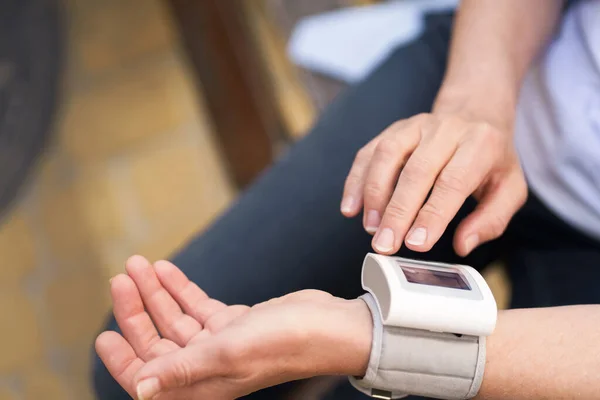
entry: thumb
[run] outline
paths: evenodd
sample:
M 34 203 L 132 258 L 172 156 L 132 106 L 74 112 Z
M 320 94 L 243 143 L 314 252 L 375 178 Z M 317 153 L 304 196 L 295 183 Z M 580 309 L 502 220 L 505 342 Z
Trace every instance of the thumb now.
M 497 238 L 502 235 L 515 213 L 524 205 L 527 198 L 527 186 L 520 168 L 516 168 L 498 184 L 494 185 L 487 190 L 474 211 L 459 224 L 454 240 L 454 248 L 459 256 L 466 256 L 479 245 Z
M 208 345 L 209 340 L 204 342 L 186 347 L 156 358 L 148 362 L 139 370 L 134 379 L 138 400 L 149 400 L 154 398 L 160 393 L 174 389 L 187 387 L 200 381 L 220 374 L 221 366 L 218 360 L 216 346 Z

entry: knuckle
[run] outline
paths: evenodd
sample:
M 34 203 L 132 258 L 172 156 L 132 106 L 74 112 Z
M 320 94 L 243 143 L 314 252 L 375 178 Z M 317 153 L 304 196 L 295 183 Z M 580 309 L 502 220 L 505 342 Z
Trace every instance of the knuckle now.
M 355 157 L 355 163 L 359 163 L 369 158 L 370 150 L 368 146 L 365 146 L 358 150 Z
M 411 128 L 415 131 L 420 132 L 420 136 L 424 130 L 427 131 L 431 130 L 431 126 L 435 124 L 435 118 L 430 114 L 422 113 L 416 115 L 409 120 L 408 125 Z
M 527 185 L 524 179 L 520 181 L 519 186 L 517 190 L 516 189 L 515 194 L 519 207 L 523 206 L 526 202 L 528 197 L 528 192 Z
M 443 209 L 439 206 L 439 202 L 434 199 L 429 199 L 431 200 L 424 204 L 419 214 L 419 217 L 423 217 L 428 220 L 445 220 L 445 213 Z
M 178 362 L 174 364 L 173 377 L 176 387 L 186 387 L 193 383 L 193 367 L 189 358 L 185 357 Z
M 502 217 L 498 215 L 489 215 L 488 225 L 489 233 L 492 238 L 496 238 L 501 236 L 505 230 L 507 225 L 507 221 Z
M 406 220 L 409 216 L 409 210 L 403 205 L 395 201 L 389 203 L 385 211 L 385 215 L 386 219 L 394 221 L 402 220 Z
M 398 139 L 393 138 L 389 137 L 385 137 L 380 140 L 375 149 L 378 158 L 389 159 L 397 157 L 400 151 L 399 151 L 401 146 Z
M 528 192 L 525 188 L 518 196 L 518 201 L 519 207 L 522 207 L 527 202 L 528 198 Z
M 428 113 L 419 113 L 412 117 L 411 120 L 417 123 L 422 123 L 434 118 L 432 114 Z
M 491 124 L 486 121 L 480 121 L 475 123 L 478 130 L 484 134 L 490 134 L 490 132 L 494 129 Z
M 468 176 L 468 171 L 465 169 L 454 169 L 450 171 L 445 171 L 441 173 L 439 177 L 436 185 L 442 192 L 447 193 L 451 193 L 466 194 L 468 191 L 467 183 L 463 177 Z
M 145 341 L 146 345 L 144 346 L 146 350 L 141 352 L 143 353 L 140 355 L 144 358 L 149 359 L 152 355 L 157 346 L 160 346 L 161 341 L 160 338 L 156 337 L 155 338 Z
M 239 365 L 240 353 L 236 351 L 239 346 L 232 343 L 228 343 L 227 345 L 221 345 L 217 350 L 217 357 L 218 361 L 219 369 L 220 370 L 228 374 L 235 373 Z
M 388 129 L 392 132 L 400 130 L 402 130 L 410 123 L 410 119 L 402 119 L 397 121 L 396 121 L 390 125 Z
M 479 136 L 484 143 L 488 144 L 496 145 L 500 145 L 504 140 L 506 136 L 504 133 L 487 122 L 481 122 L 477 124 L 477 132 L 479 132 Z
M 226 370 L 231 371 L 235 371 L 239 367 L 244 356 L 247 352 L 247 346 L 243 342 L 237 341 L 232 341 L 220 346 L 218 354 L 221 365 L 225 367 Z
M 370 181 L 365 184 L 364 193 L 365 200 L 379 199 L 380 197 L 384 195 L 385 190 L 384 189 L 379 182 L 374 181 Z
M 408 164 L 402 172 L 403 178 L 407 180 L 408 183 L 413 184 L 417 184 L 423 180 L 431 171 L 431 162 L 423 157 L 416 157 L 414 154 L 410 159 Z
M 294 301 L 306 301 L 310 300 L 311 301 L 330 300 L 334 297 L 332 295 L 326 292 L 320 290 L 312 289 L 304 289 L 299 291 L 288 294 L 283 297 L 284 299 Z
M 209 331 L 210 332 L 217 332 L 221 321 L 220 314 L 217 314 L 217 315 L 210 318 L 205 322 L 203 328 Z
M 440 126 L 445 128 L 450 127 L 458 127 L 465 126 L 466 122 L 465 118 L 459 115 L 453 114 L 449 114 L 451 115 L 446 115 L 439 119 L 439 122 Z
M 348 187 L 352 187 L 359 186 L 361 182 L 361 177 L 356 171 L 352 170 L 347 177 L 345 182 L 345 186 Z

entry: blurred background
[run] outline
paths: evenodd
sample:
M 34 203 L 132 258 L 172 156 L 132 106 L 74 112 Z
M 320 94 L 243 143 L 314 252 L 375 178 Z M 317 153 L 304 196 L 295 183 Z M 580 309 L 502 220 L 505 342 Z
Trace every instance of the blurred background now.
M 0 0 L 0 281 L 0 400 L 37 399 L 92 399 L 89 375 L 91 345 L 109 309 L 108 279 L 123 270 L 124 259 L 137 252 L 153 260 L 167 257 L 211 221 L 257 174 L 309 128 L 317 115 L 346 84 L 294 66 L 287 56 L 286 44 L 297 22 L 306 16 L 340 8 L 377 3 L 369 0 Z M 488 277 L 493 281 L 502 282 L 502 270 L 495 268 Z

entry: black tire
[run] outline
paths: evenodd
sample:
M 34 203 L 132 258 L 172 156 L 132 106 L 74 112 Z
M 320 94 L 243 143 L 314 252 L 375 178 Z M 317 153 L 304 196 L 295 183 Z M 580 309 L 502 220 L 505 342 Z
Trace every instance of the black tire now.
M 9 205 L 13 201 L 46 145 L 50 136 L 52 121 L 57 107 L 60 70 L 63 52 L 63 30 L 61 0 L 0 0 L 0 217 Z

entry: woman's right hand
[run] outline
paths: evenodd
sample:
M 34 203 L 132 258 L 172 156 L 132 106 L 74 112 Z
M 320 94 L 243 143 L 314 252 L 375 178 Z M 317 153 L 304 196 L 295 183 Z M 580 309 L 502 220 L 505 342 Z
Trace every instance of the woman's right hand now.
M 479 245 L 501 235 L 512 217 L 526 200 L 527 188 L 514 146 L 511 121 L 494 122 L 491 118 L 473 113 L 439 108 L 432 113 L 422 114 L 394 123 L 359 151 L 346 180 L 341 207 L 342 213 L 348 217 L 354 217 L 363 209 L 363 224 L 368 233 L 374 234 L 373 247 L 378 253 L 389 254 L 397 253 L 403 242 L 412 250 L 424 252 L 432 248 L 468 197 L 473 194 L 480 204 L 459 226 L 455 235 L 454 248 L 459 255 L 466 255 Z

